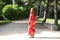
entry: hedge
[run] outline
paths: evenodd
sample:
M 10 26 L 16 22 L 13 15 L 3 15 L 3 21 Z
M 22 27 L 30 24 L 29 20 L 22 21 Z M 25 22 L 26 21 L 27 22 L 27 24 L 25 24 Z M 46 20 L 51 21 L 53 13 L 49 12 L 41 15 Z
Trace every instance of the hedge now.
M 29 13 L 27 12 L 29 12 L 26 7 L 22 7 L 24 6 L 19 7 L 18 5 L 14 5 L 8 4 L 10 5 L 6 5 L 2 10 L 2 13 L 4 14 L 2 14 L 5 19 L 14 20 L 22 19 L 23 18 L 27 18 Z

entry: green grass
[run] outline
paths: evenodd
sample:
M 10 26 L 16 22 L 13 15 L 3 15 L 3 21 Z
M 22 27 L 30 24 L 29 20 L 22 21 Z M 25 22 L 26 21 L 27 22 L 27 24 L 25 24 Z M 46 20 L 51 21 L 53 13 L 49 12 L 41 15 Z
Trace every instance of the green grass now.
M 8 20 L 0 20 L 0 25 L 3 25 L 8 23 L 12 21 Z
M 54 19 L 47 18 L 46 23 L 49 23 L 54 24 Z M 41 22 L 42 22 L 43 18 L 40 18 L 36 21 Z M 60 24 L 60 19 L 58 19 L 58 24 Z
M 47 18 L 46 23 L 54 24 L 54 19 Z M 58 29 L 60 32 L 60 19 L 58 19 Z M 41 22 L 42 22 L 43 18 L 40 18 L 36 21 Z
M 54 24 L 54 19 L 47 19 L 47 21 L 45 22 L 49 23 Z M 58 24 L 60 24 L 60 19 L 58 19 Z

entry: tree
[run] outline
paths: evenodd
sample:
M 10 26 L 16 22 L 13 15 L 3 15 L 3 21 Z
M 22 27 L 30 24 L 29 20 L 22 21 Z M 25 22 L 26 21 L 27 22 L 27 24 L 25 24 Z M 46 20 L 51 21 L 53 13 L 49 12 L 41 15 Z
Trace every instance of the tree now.
M 47 18 L 47 14 L 49 13 L 49 1 L 51 0 L 47 0 L 46 3 L 46 13 L 44 13 L 44 15 L 42 23 L 44 24 L 45 23 Z
M 40 16 L 41 12 L 41 8 L 42 4 L 41 5 L 42 0 L 38 0 L 38 15 L 40 18 L 41 14 Z
M 57 7 L 57 2 L 59 1 L 55 0 L 54 1 L 54 16 L 55 20 L 54 18 L 54 24 L 57 25 L 58 25 L 58 18 Z
M 12 0 L 2 0 L 5 4 L 9 4 L 12 3 Z

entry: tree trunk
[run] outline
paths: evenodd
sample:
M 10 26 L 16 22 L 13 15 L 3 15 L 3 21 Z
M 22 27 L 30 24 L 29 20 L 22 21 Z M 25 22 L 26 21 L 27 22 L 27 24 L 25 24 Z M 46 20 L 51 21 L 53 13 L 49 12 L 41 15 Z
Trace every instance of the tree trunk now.
M 42 0 L 38 0 L 37 3 L 37 19 L 40 18 L 41 14 L 40 16 L 41 11 L 40 6 Z
M 42 23 L 44 24 L 46 22 L 48 11 L 49 13 L 49 0 L 47 0 L 46 5 L 46 12 L 44 12 L 44 15 Z
M 57 0 L 54 0 L 54 16 L 55 20 L 54 18 L 54 24 L 57 25 L 58 25 L 58 18 L 57 7 Z

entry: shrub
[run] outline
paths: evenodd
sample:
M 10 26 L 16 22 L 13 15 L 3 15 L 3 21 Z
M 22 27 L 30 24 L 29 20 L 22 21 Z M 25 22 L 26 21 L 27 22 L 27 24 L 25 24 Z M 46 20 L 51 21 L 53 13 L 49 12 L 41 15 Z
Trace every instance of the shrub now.
M 15 20 L 28 17 L 28 12 L 26 8 L 22 6 L 23 7 L 18 7 L 18 5 L 6 5 L 3 9 L 2 11 L 3 15 L 4 18 L 7 19 L 11 20 Z
M 20 14 L 20 17 L 25 18 L 27 18 L 29 13 L 29 9 L 28 9 L 24 7 L 20 7 L 18 8 L 20 12 L 19 16 Z
M 15 18 L 17 16 L 13 16 L 16 15 L 16 11 L 12 8 L 12 5 L 7 5 L 3 8 L 2 13 L 4 14 L 2 14 L 4 18 L 11 20 Z
M 4 6 L 3 2 L 0 1 L 0 20 L 3 20 L 2 13 L 2 9 Z

